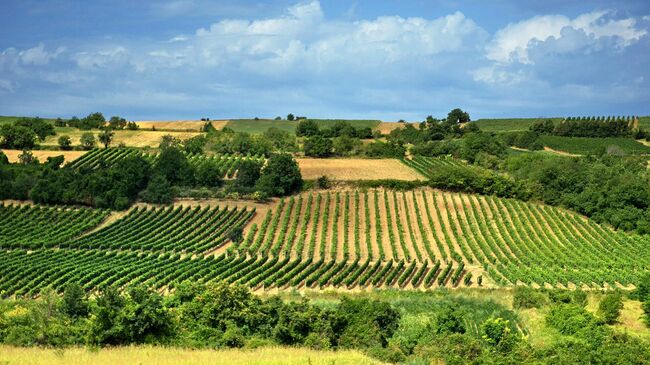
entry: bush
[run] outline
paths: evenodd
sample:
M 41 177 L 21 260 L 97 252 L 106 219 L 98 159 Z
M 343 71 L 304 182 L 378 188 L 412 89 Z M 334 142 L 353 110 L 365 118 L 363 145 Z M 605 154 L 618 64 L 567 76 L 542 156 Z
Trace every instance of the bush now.
M 306 156 L 315 157 L 328 157 L 332 155 L 333 145 L 332 140 L 328 138 L 323 137 L 318 135 L 308 138 L 304 142 L 304 152 Z
M 58 143 L 61 149 L 64 150 L 69 150 L 72 148 L 72 144 L 71 140 L 69 136 L 63 135 L 58 138 Z
M 598 310 L 598 314 L 603 321 L 608 324 L 616 323 L 620 315 L 620 313 L 623 308 L 623 304 L 622 297 L 620 293 L 611 293 L 613 294 L 608 294 L 603 297 L 599 304 Z
M 540 291 L 527 287 L 519 286 L 515 288 L 513 296 L 513 308 L 538 308 L 544 305 L 547 301 L 547 297 Z
M 143 201 L 156 204 L 170 204 L 173 200 L 174 197 L 172 192 L 171 185 L 167 179 L 164 176 L 157 174 L 150 181 L 146 189 L 141 193 L 141 197 Z
M 80 140 L 80 144 L 83 149 L 88 150 L 89 150 L 95 147 L 96 143 L 95 137 L 94 137 L 93 133 L 89 132 L 86 132 L 81 135 Z
M 327 176 L 323 175 L 324 176 L 321 176 L 316 179 L 315 186 L 320 189 L 329 189 L 331 186 L 331 182 L 329 178 Z
M 303 182 L 300 170 L 294 158 L 288 154 L 273 154 L 267 161 L 260 174 L 260 177 L 256 184 L 256 189 L 270 196 L 285 196 L 301 190 Z

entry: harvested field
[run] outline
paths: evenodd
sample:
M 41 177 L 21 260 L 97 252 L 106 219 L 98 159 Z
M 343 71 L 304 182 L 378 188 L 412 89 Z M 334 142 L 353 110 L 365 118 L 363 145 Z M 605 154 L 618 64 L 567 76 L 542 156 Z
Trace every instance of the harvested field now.
M 380 124 L 373 129 L 379 131 L 383 134 L 385 135 L 389 134 L 392 130 L 404 128 L 407 124 L 413 125 L 417 130 L 419 127 L 419 123 L 415 122 L 400 123 L 396 122 L 381 122 Z
M 72 161 L 82 156 L 89 151 L 67 151 L 45 150 L 32 150 L 32 153 L 41 163 L 45 161 L 48 157 L 59 156 L 63 155 L 66 162 Z M 14 150 L 2 149 L 2 151 L 8 158 L 10 163 L 14 163 L 19 161 L 18 156 L 23 152 L 20 150 Z
M 116 146 L 122 143 L 129 147 L 158 147 L 163 136 L 170 135 L 181 140 L 190 138 L 202 134 L 201 132 L 177 132 L 169 131 L 123 130 L 114 131 L 114 138 L 111 145 Z M 63 135 L 70 136 L 73 146 L 79 146 L 81 136 L 85 131 L 75 129 L 64 132 L 59 132 L 54 136 L 48 136 L 42 145 L 47 146 L 58 146 L 58 138 Z M 89 131 L 94 134 L 96 138 L 98 134 L 97 130 Z
M 299 158 L 297 161 L 304 179 L 315 179 L 324 175 L 334 180 L 370 180 L 391 178 L 401 180 L 424 180 L 425 178 L 414 170 L 409 168 L 396 159 L 317 159 Z
M 155 130 L 160 131 L 201 131 L 206 122 L 198 120 L 178 120 L 174 121 L 135 121 L 141 130 L 152 130 L 155 126 Z M 228 120 L 216 120 L 210 122 L 215 129 L 220 130 L 228 124 Z

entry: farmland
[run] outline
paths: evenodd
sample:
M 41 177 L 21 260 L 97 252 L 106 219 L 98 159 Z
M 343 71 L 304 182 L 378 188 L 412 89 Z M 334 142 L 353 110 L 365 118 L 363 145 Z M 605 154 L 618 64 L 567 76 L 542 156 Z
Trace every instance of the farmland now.
M 317 159 L 299 158 L 297 161 L 304 179 L 315 179 L 321 176 L 326 176 L 331 179 L 336 180 L 369 180 L 386 178 L 386 171 L 390 171 L 390 177 L 395 179 L 406 180 L 412 180 L 423 179 L 423 177 L 402 165 L 397 159 Z
M 114 138 L 112 142 L 115 145 L 123 144 L 130 147 L 158 147 L 163 136 L 168 135 L 181 139 L 186 139 L 202 134 L 199 132 L 160 131 L 142 130 L 116 130 L 114 133 Z M 86 131 L 68 127 L 57 127 L 56 130 L 57 135 L 53 136 L 48 136 L 42 144 L 45 147 L 58 147 L 58 138 L 63 135 L 69 136 L 72 142 L 72 146 L 79 146 L 81 135 L 88 132 L 93 133 L 97 139 L 98 130 Z

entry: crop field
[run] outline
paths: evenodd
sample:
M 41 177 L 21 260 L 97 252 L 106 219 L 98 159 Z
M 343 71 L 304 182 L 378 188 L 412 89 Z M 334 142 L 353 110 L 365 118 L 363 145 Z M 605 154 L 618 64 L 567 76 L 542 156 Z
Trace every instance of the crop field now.
M 554 150 L 575 154 L 585 155 L 590 154 L 597 154 L 609 148 L 616 148 L 626 154 L 650 154 L 650 147 L 629 138 L 618 138 L 614 137 L 606 138 L 570 137 L 553 136 L 547 135 L 543 135 L 538 138 L 542 144 Z
M 198 120 L 177 120 L 175 121 L 135 121 L 135 122 L 141 130 L 171 131 L 193 131 L 200 132 L 207 122 Z M 210 122 L 215 129 L 219 130 L 228 124 L 229 121 L 225 120 L 215 120 Z
M 71 162 L 69 167 L 76 168 L 95 168 L 101 164 L 108 165 L 113 165 L 130 156 L 136 156 L 140 155 L 151 160 L 155 159 L 156 154 L 146 153 L 138 149 L 132 148 L 97 148 L 90 151 L 78 159 Z M 264 161 L 264 156 L 246 156 L 224 155 L 215 155 L 211 156 L 201 155 L 187 155 L 187 159 L 191 165 L 196 166 L 210 162 L 214 164 L 223 173 L 223 177 L 228 178 L 234 177 L 237 170 L 242 162 L 248 160 L 254 160 L 260 162 Z
M 321 176 L 326 176 L 331 179 L 338 180 L 385 179 L 389 173 L 390 178 L 402 180 L 423 180 L 424 177 L 400 163 L 398 159 L 339 159 L 331 158 L 325 159 L 303 158 L 296 159 L 304 179 L 316 179 Z
M 146 130 L 115 130 L 112 145 L 116 146 L 120 144 L 130 147 L 158 147 L 163 136 L 170 135 L 181 140 L 190 138 L 202 134 L 201 132 L 156 131 Z M 98 130 L 86 131 L 68 127 L 55 127 L 57 135 L 46 137 L 45 141 L 40 144 L 43 146 L 54 146 L 58 147 L 58 138 L 63 135 L 71 137 L 72 146 L 80 146 L 80 139 L 82 134 L 89 132 L 93 134 L 97 140 Z
M 46 161 L 48 157 L 63 156 L 65 161 L 68 162 L 75 160 L 87 153 L 87 151 L 68 151 L 46 150 L 31 150 L 33 156 L 37 158 L 41 163 Z M 16 150 L 0 149 L 6 155 L 10 163 L 14 163 L 19 161 L 19 157 L 22 153 L 22 150 Z
M 68 282 L 77 281 L 89 290 L 108 284 L 144 283 L 159 289 L 170 289 L 183 280 L 208 282 L 221 280 L 242 283 L 258 289 L 302 287 L 351 289 L 357 287 L 427 288 L 437 286 L 475 286 L 478 275 L 485 278 L 484 286 L 547 285 L 564 287 L 583 286 L 598 288 L 633 284 L 650 266 L 647 237 L 614 231 L 561 209 L 506 199 L 422 189 L 405 192 L 386 190 L 349 190 L 302 194 L 282 199 L 271 205 L 262 219 L 247 225 L 255 213 L 254 209 L 201 206 L 135 207 L 119 219 L 90 231 L 105 217 L 106 212 L 95 210 L 65 210 L 35 207 L 3 207 L 0 268 L 3 295 L 33 295 L 47 285 L 59 290 Z M 233 227 L 244 227 L 243 241 L 238 244 L 229 241 L 228 234 Z M 36 228 L 17 231 L 9 229 L 16 220 L 32 220 Z
M 416 156 L 410 159 L 402 159 L 402 162 L 408 166 L 414 169 L 424 176 L 429 177 L 432 170 L 434 170 L 437 168 L 447 166 L 468 166 L 464 161 L 450 157 L 448 158 L 440 157 L 442 158 L 434 158 L 428 157 Z

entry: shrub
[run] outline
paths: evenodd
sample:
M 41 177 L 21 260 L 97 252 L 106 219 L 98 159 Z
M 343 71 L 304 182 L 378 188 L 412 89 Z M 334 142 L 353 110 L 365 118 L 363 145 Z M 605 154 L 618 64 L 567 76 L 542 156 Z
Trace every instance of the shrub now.
M 527 287 L 519 286 L 515 288 L 513 296 L 513 308 L 538 308 L 545 304 L 546 300 L 546 296 L 540 291 Z
M 608 294 L 603 297 L 599 304 L 598 310 L 598 314 L 603 321 L 608 324 L 613 324 L 618 320 L 621 311 L 623 307 L 623 303 L 621 294 L 617 292 L 617 293 Z

